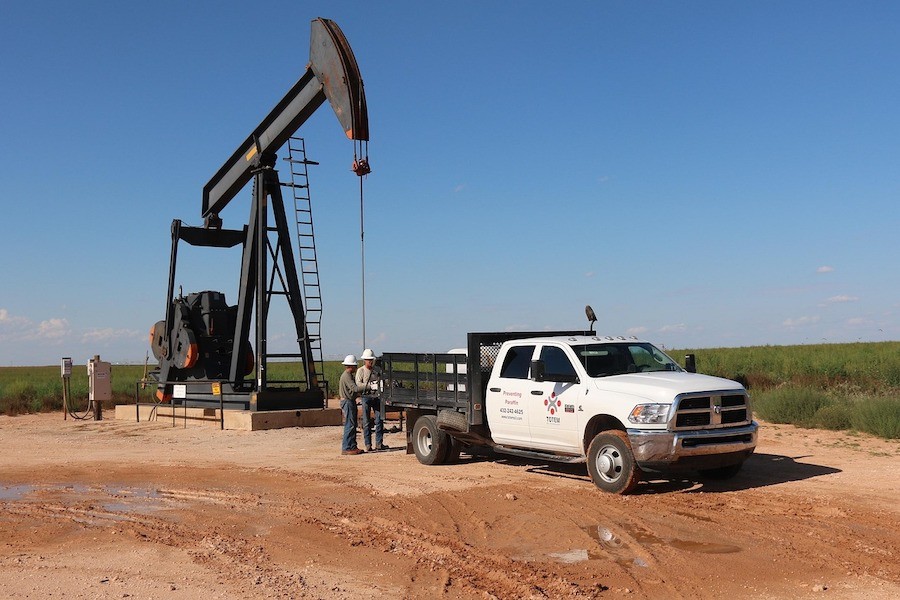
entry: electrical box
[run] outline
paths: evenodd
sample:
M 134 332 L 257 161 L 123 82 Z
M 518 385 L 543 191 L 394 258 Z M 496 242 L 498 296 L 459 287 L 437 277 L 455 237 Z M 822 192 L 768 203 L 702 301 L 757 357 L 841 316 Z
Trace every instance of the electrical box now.
M 112 400 L 111 377 L 111 363 L 107 362 L 101 361 L 99 355 L 95 355 L 88 363 L 87 368 L 88 372 L 90 401 L 99 401 Z
M 71 357 L 63 357 L 61 360 L 61 377 L 64 379 L 68 379 L 71 377 L 72 367 L 72 361 Z

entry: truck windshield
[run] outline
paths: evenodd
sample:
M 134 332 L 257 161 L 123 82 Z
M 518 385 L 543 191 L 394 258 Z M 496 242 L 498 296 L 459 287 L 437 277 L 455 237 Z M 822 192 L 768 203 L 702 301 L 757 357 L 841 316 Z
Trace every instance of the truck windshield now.
M 642 342 L 631 343 L 623 342 L 580 345 L 572 346 L 589 376 L 594 377 L 600 377 L 630 373 L 665 371 L 682 371 L 683 369 L 669 357 L 650 343 Z

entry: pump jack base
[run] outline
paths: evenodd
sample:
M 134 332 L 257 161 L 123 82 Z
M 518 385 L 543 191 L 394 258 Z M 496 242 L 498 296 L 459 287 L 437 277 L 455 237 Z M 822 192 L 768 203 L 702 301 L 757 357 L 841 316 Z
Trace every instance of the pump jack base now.
M 199 426 L 231 430 L 254 431 L 295 427 L 338 426 L 343 423 L 342 414 L 340 408 L 324 408 L 262 411 L 238 410 L 226 409 L 223 415 L 218 408 L 186 407 L 176 405 L 173 412 L 172 405 L 151 403 L 116 405 L 115 419 L 143 422 L 169 423 L 176 427 Z

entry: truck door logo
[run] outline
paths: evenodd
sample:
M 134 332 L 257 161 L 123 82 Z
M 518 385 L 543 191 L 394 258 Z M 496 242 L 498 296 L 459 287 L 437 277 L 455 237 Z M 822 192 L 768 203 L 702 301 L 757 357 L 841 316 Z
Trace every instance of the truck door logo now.
M 549 414 L 545 417 L 548 423 L 561 423 L 560 417 L 554 415 L 556 415 L 562 405 L 561 401 L 556 396 L 555 392 L 551 392 L 549 398 L 544 398 L 544 404 Z
M 555 415 L 558 409 L 561 405 L 561 401 L 557 398 L 555 392 L 551 392 L 550 397 L 544 399 L 544 403 L 550 415 Z

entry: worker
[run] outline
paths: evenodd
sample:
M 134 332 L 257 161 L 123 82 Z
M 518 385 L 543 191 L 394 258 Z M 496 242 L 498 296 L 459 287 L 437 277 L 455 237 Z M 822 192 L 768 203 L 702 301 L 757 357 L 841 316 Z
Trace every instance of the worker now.
M 374 365 L 375 357 L 372 349 L 366 348 L 361 356 L 365 366 L 359 368 L 356 373 L 355 380 L 357 385 L 365 389 L 361 401 L 362 423 L 363 438 L 366 451 L 372 451 L 372 414 L 374 411 L 375 450 L 386 450 L 390 448 L 383 443 L 384 427 L 384 412 L 380 395 L 382 375 L 381 368 Z
M 356 399 L 360 392 L 366 391 L 364 386 L 358 386 L 354 377 L 358 362 L 355 356 L 351 354 L 346 356 L 342 363 L 345 367 L 339 382 L 340 404 L 344 421 L 342 444 L 342 455 L 360 455 L 364 451 L 358 448 L 356 437 L 357 417 L 357 408 Z

